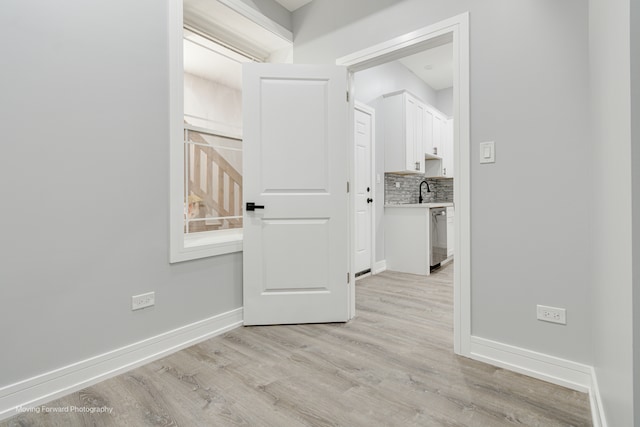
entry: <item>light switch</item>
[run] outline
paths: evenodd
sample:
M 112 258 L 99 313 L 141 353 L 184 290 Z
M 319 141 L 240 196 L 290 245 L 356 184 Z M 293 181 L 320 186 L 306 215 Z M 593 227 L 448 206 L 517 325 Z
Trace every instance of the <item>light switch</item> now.
M 480 148 L 480 163 L 495 163 L 495 143 L 492 141 L 488 142 L 484 142 L 479 144 Z

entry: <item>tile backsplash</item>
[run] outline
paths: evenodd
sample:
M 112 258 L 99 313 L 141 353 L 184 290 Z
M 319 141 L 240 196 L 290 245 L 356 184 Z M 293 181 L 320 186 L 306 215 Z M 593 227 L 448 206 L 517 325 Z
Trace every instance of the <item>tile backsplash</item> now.
M 385 204 L 407 204 L 418 203 L 418 192 L 420 182 L 426 179 L 432 192 L 427 192 L 426 188 L 423 184 L 423 198 L 425 202 L 453 202 L 453 178 L 425 178 L 424 175 L 406 175 L 389 173 L 385 173 Z M 399 187 L 396 187 L 396 183 L 399 183 Z

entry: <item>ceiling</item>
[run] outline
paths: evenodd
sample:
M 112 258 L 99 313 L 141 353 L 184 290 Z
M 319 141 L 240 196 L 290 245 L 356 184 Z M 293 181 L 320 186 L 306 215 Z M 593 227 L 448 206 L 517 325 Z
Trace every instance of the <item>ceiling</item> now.
M 436 91 L 448 88 L 453 86 L 453 46 L 451 42 L 422 52 L 399 59 L 399 62 L 410 70 Z
M 284 7 L 291 12 L 292 12 L 301 7 L 311 2 L 313 0 L 276 0 L 276 2 L 280 4 Z

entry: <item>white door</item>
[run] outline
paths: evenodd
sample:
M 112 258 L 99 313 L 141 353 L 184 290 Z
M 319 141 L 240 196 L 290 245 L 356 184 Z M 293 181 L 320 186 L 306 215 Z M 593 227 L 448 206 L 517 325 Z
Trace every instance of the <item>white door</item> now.
M 348 162 L 348 130 L 347 74 L 345 67 L 280 64 L 243 64 L 243 139 L 244 143 L 243 180 L 244 203 L 243 286 L 244 321 L 245 325 L 333 322 L 345 322 L 348 318 L 349 291 L 348 282 L 348 196 L 347 192 Z M 254 203 L 257 209 L 252 211 L 247 208 L 247 203 Z
M 355 270 L 356 274 L 370 271 L 372 266 L 372 233 L 373 189 L 371 174 L 372 160 L 371 151 L 374 125 L 372 113 L 360 106 L 356 106 L 354 115 L 355 159 L 355 181 L 354 185 L 355 207 L 355 229 L 356 233 L 355 244 Z

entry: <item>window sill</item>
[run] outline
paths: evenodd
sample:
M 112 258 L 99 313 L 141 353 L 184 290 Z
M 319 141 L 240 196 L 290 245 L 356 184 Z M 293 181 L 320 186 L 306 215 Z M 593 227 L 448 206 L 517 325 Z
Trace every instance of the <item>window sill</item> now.
M 171 263 L 179 262 L 226 254 L 243 251 L 243 234 L 242 229 L 234 229 L 232 230 L 223 230 L 208 232 L 189 234 L 184 235 L 182 249 L 171 254 Z

